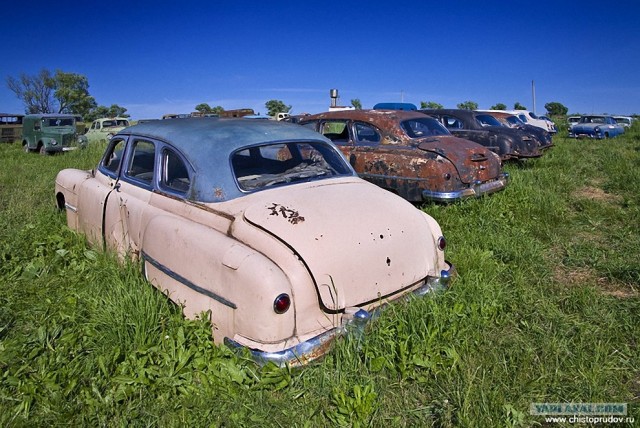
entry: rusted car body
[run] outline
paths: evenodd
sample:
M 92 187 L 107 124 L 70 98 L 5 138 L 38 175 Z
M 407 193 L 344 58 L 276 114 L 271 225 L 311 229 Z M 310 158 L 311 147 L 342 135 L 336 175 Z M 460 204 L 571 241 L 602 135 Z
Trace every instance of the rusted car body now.
M 525 123 L 517 116 L 510 113 L 497 111 L 485 111 L 489 114 L 494 117 L 505 126 L 512 128 L 519 129 L 532 135 L 539 142 L 539 146 L 542 151 L 553 146 L 552 135 L 551 133 L 539 127 Z
M 352 110 L 321 113 L 305 117 L 300 123 L 323 134 L 337 145 L 360 176 L 366 180 L 395 193 L 412 202 L 432 201 L 447 202 L 470 197 L 478 197 L 504 189 L 508 182 L 508 174 L 502 171 L 499 157 L 481 145 L 452 136 L 437 120 L 415 111 L 383 110 Z
M 538 157 L 543 154 L 540 148 L 541 143 L 531 135 L 521 130 L 504 127 L 491 115 L 470 110 L 456 109 L 422 109 L 422 113 L 438 118 L 443 125 L 455 136 L 473 141 L 486 147 L 498 154 L 502 160 L 531 158 Z
M 401 198 L 360 179 L 331 142 L 315 132 L 297 125 L 274 121 L 206 118 L 192 118 L 149 122 L 130 127 L 111 138 L 102 159 L 92 172 L 66 168 L 56 176 L 55 191 L 58 208 L 66 210 L 68 226 L 85 234 L 91 243 L 142 260 L 145 278 L 181 306 L 189 318 L 205 313 L 212 319 L 214 341 L 249 350 L 258 361 L 292 365 L 303 364 L 325 353 L 334 337 L 343 333 L 348 325 L 362 325 L 388 303 L 415 293 L 420 295 L 446 287 L 454 268 L 444 259 L 445 242 L 437 221 Z
M 23 117 L 25 116 L 21 114 L 16 114 L 0 113 L 0 142 L 5 143 L 12 143 L 16 141 L 20 141 L 22 137 Z

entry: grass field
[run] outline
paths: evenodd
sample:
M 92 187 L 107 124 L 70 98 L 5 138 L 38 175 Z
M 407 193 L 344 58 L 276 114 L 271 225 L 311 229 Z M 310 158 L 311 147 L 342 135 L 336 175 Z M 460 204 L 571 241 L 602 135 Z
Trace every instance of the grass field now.
M 513 180 L 506 190 L 486 198 L 443 206 L 426 205 L 422 208 L 439 221 L 449 243 L 446 257 L 456 265 L 459 274 L 448 293 L 395 305 L 369 326 L 365 336 L 342 339 L 325 359 L 299 370 L 258 367 L 251 361 L 212 344 L 207 322 L 183 320 L 179 310 L 142 279 L 138 264 L 120 265 L 113 257 L 86 246 L 83 237 L 66 229 L 64 215 L 54 209 L 53 184 L 56 173 L 65 167 L 93 168 L 102 152 L 99 147 L 48 157 L 23 153 L 18 144 L 0 144 L 0 426 L 188 426 L 377 427 L 456 426 L 483 427 L 548 425 L 542 417 L 529 414 L 531 403 L 550 402 L 599 403 L 628 403 L 629 416 L 640 422 L 640 125 L 623 136 L 609 141 L 569 140 L 562 135 L 555 137 L 556 146 L 539 159 L 505 165 Z

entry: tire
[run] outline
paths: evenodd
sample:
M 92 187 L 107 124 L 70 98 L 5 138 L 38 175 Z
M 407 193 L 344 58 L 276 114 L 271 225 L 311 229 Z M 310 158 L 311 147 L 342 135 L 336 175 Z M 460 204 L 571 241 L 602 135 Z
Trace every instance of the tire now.
M 39 151 L 40 155 L 45 156 L 49 155 L 49 152 L 46 151 L 46 147 L 43 145 L 41 145 L 39 149 Z
M 28 143 L 24 143 L 26 144 L 23 144 L 23 149 L 25 153 L 30 153 L 31 151 L 28 145 Z

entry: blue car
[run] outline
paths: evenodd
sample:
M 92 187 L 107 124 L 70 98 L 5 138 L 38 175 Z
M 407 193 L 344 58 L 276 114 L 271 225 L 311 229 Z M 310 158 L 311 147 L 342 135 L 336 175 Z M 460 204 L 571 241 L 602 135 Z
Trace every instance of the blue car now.
M 569 137 L 578 138 L 590 138 L 601 139 L 612 138 L 624 133 L 624 127 L 617 123 L 612 116 L 602 115 L 589 115 L 585 116 L 581 116 L 580 121 L 569 128 Z

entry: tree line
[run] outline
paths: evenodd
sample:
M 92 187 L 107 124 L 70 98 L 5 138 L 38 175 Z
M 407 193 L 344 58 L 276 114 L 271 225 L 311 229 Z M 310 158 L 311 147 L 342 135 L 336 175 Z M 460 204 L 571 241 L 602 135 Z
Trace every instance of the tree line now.
M 58 70 L 54 73 L 46 69 L 42 69 L 38 74 L 30 75 L 23 73 L 17 77 L 7 76 L 6 81 L 7 87 L 23 102 L 26 114 L 44 113 L 59 113 L 81 115 L 85 121 L 89 122 L 102 117 L 128 117 L 127 109 L 116 104 L 109 106 L 98 105 L 94 97 L 89 94 L 89 83 L 86 76 L 74 73 L 69 73 Z M 269 116 L 273 116 L 281 112 L 289 113 L 292 107 L 279 100 L 269 100 L 265 104 Z M 551 116 L 561 116 L 567 114 L 568 108 L 558 102 L 549 102 L 544 107 Z M 195 110 L 204 114 L 219 114 L 225 110 L 222 106 L 211 107 L 208 103 L 202 103 L 195 106 Z M 431 101 L 420 101 L 420 109 L 442 109 L 444 105 Z M 477 110 L 479 104 L 470 100 L 457 104 L 458 109 Z M 501 102 L 489 108 L 493 110 L 506 110 L 507 106 Z M 351 99 L 351 105 L 357 109 L 362 109 L 362 105 L 359 99 Z M 517 110 L 527 110 L 528 109 L 517 101 L 512 109 Z

